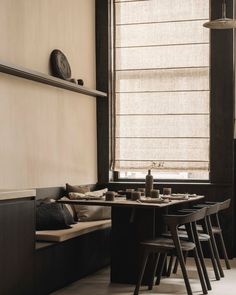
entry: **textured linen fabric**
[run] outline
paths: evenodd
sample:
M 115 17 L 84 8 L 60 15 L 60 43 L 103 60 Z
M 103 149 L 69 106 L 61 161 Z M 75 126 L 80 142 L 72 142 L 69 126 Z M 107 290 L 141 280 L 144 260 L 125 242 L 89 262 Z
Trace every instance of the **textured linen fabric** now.
M 153 161 L 157 163 L 157 172 L 187 172 L 196 175 L 209 175 L 210 115 L 209 98 L 210 94 L 209 71 L 210 49 L 209 44 L 210 32 L 203 27 L 203 23 L 209 19 L 209 1 L 201 0 L 174 0 L 126 1 L 115 1 L 115 107 L 114 170 L 121 171 L 141 171 L 149 169 Z
M 83 205 L 79 204 L 81 205 L 74 205 L 74 210 L 76 211 L 77 217 L 79 221 L 92 221 L 97 220 L 110 219 L 111 217 L 111 208 L 106 206 L 101 206 Z M 95 198 L 102 197 L 108 190 L 106 187 L 105 189 L 84 193 L 86 194 L 77 193 L 73 192 L 69 193 L 69 198 L 72 199 L 79 199 L 84 197 L 88 197 Z

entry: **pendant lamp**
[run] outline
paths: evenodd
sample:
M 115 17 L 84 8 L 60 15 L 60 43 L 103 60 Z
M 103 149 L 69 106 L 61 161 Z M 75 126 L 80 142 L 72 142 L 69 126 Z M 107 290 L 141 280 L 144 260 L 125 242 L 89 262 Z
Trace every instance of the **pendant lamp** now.
M 205 27 L 211 29 L 231 29 L 236 28 L 236 20 L 232 19 L 226 17 L 226 0 L 223 0 L 222 3 L 222 17 L 218 19 L 207 22 L 202 25 Z

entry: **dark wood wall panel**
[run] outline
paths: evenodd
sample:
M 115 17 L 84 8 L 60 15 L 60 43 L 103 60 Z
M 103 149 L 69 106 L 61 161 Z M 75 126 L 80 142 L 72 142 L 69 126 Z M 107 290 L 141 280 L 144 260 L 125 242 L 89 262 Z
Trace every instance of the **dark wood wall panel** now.
M 108 93 L 108 98 L 97 98 L 96 107 L 97 105 L 97 158 L 98 166 L 97 170 L 98 174 L 98 182 L 100 183 L 109 182 L 109 156 L 110 152 L 109 131 L 109 100 L 110 96 L 109 93 L 110 89 L 109 85 L 110 63 L 109 53 L 110 49 L 110 15 L 110 1 L 104 0 L 96 0 L 96 87 L 102 91 Z
M 5 295 L 30 295 L 35 294 L 34 285 L 34 260 L 35 238 L 35 213 L 34 209 L 35 205 L 34 199 L 26 198 L 27 199 L 3 201 L 0 202 L 0 294 Z
M 233 180 L 233 139 L 234 117 L 234 34 L 233 30 L 211 30 L 211 80 L 210 84 L 211 92 L 210 106 L 211 116 L 210 122 L 211 148 L 210 158 L 211 166 L 211 181 L 218 183 L 222 182 L 232 184 Z M 212 19 L 218 18 L 221 14 L 221 7 L 222 1 L 218 0 L 212 2 Z M 233 1 L 229 0 L 227 3 L 227 14 L 229 17 L 233 17 Z
M 233 192 L 232 196 L 233 195 L 232 199 L 234 200 L 233 204 L 234 206 L 233 211 L 234 209 L 233 214 L 233 218 L 234 216 L 233 220 L 234 224 L 233 223 L 234 229 L 233 238 L 234 236 L 233 243 L 234 253 L 234 257 L 236 257 L 236 240 L 235 236 L 236 230 L 236 203 L 234 199 L 235 199 L 235 194 L 236 188 L 235 190 L 236 179 L 236 175 L 235 171 L 236 165 L 236 157 L 234 156 L 234 183 Z M 236 139 L 234 139 L 234 154 L 235 156 L 236 154 Z
M 231 199 L 231 208 L 224 220 L 224 233 L 226 237 L 227 246 L 231 248 L 230 253 L 235 256 L 236 254 L 235 244 L 236 244 L 235 238 L 231 238 L 235 236 L 235 226 L 236 222 L 234 192 L 234 145 L 233 141 L 234 125 L 235 82 L 234 79 L 234 54 L 235 49 L 234 42 L 234 30 L 211 30 L 211 81 L 210 85 L 211 91 L 210 107 L 211 113 L 210 123 L 211 147 L 210 157 L 211 169 L 211 182 L 219 184 L 220 183 L 227 183 L 229 190 L 227 194 Z M 221 17 L 221 10 L 222 0 L 215 0 L 211 2 L 211 14 L 212 20 Z M 227 0 L 227 16 L 233 18 L 234 16 L 233 0 Z M 218 187 L 218 189 L 212 197 L 217 199 L 218 195 L 222 192 L 222 187 Z

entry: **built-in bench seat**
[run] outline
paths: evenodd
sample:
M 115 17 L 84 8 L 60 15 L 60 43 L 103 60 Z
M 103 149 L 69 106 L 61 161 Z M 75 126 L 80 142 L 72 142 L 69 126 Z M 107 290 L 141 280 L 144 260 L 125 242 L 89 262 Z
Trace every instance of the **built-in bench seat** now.
M 96 221 L 79 222 L 73 225 L 71 225 L 72 227 L 68 229 L 56 230 L 50 230 L 36 231 L 36 239 L 37 241 L 56 242 L 61 242 L 89 233 L 93 231 L 104 229 L 111 227 L 111 220 L 100 220 Z
M 54 291 L 59 289 L 73 282 L 110 264 L 110 247 L 111 225 L 111 220 L 107 220 L 85 221 L 72 225 L 72 228 L 61 230 L 45 230 L 36 232 L 35 255 L 35 278 L 36 286 L 34 295 L 47 295 Z M 41 200 L 47 198 L 59 199 L 66 195 L 65 187 L 57 187 L 55 188 L 41 188 L 36 190 L 36 199 Z M 90 187 L 95 189 L 95 185 Z

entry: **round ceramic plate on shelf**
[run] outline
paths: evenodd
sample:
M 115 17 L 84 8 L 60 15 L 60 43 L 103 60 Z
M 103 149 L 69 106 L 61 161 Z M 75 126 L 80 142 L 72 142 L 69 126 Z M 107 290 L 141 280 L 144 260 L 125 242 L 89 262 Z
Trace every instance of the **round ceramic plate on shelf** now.
M 66 80 L 70 79 L 71 75 L 71 69 L 68 61 L 64 53 L 61 51 L 57 49 L 56 49 L 52 51 L 50 57 L 50 62 L 53 75 L 59 78 Z

